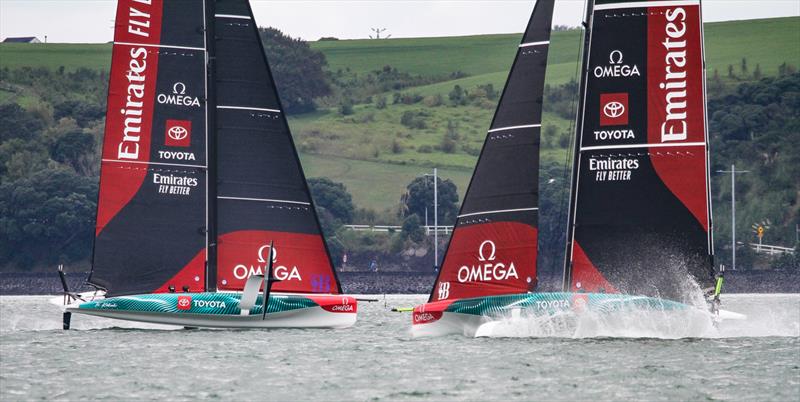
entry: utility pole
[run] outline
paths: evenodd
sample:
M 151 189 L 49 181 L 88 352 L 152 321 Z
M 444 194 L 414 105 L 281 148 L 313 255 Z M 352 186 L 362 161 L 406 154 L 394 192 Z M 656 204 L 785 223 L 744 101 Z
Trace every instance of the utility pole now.
M 438 272 L 438 216 L 438 173 L 437 168 L 434 168 L 434 222 L 435 230 L 434 234 L 435 242 L 435 259 L 434 264 L 435 272 Z
M 735 182 L 736 174 L 740 174 L 749 173 L 749 171 L 745 171 L 743 170 L 737 171 L 734 164 L 731 165 L 731 170 L 727 171 L 722 170 L 718 170 L 717 173 L 731 173 L 731 207 L 732 211 L 731 218 L 732 250 L 732 270 L 736 271 L 736 237 L 735 232 L 736 222 L 735 215 L 736 217 L 735 202 Z
M 432 176 L 434 180 L 434 253 L 434 268 L 435 272 L 438 272 L 438 210 L 438 169 L 434 167 Z M 423 176 L 431 176 L 430 174 L 426 174 Z M 427 215 L 427 208 L 426 213 Z

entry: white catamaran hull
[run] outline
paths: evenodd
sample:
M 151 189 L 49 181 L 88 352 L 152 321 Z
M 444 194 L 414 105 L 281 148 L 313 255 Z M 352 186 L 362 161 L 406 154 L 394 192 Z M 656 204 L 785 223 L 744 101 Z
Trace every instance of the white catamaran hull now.
M 345 314 L 328 312 L 319 307 L 300 310 L 276 313 L 269 313 L 264 320 L 261 316 L 227 316 L 205 315 L 200 314 L 189 316 L 180 316 L 172 314 L 136 312 L 119 312 L 82 310 L 78 308 L 68 308 L 64 311 L 75 313 L 115 319 L 147 323 L 195 327 L 221 328 L 345 328 L 354 325 L 356 321 L 356 314 Z
M 709 332 L 719 321 L 733 319 L 746 319 L 744 315 L 723 310 L 716 314 L 678 302 L 641 296 L 614 294 L 568 293 L 564 292 L 492 296 L 443 302 L 432 302 L 414 308 L 412 320 L 412 335 L 416 337 L 462 335 L 470 337 L 517 336 L 551 336 L 566 337 L 596 334 L 615 336 L 654 337 L 688 337 Z
M 269 299 L 268 313 L 262 317 L 261 299 L 249 309 L 243 312 L 239 305 L 241 293 L 192 293 L 190 294 L 151 294 L 103 298 L 87 301 L 80 301 L 64 306 L 64 312 L 138 322 L 193 327 L 223 328 L 345 328 L 353 325 L 357 318 L 357 300 L 350 296 L 326 295 L 271 295 Z

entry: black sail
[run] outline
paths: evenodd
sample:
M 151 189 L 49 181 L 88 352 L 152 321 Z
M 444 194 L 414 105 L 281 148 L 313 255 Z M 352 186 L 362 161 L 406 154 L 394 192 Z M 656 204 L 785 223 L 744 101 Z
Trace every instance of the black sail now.
M 454 231 L 429 301 L 436 301 L 501 294 L 523 293 L 535 289 L 538 222 L 538 184 L 539 154 L 543 93 L 554 1 L 550 0 L 538 0 L 536 4 L 516 56 L 464 199 Z
M 104 138 L 93 262 L 89 283 L 107 290 L 108 296 L 165 291 L 170 289 L 200 291 L 204 289 L 204 267 L 206 256 L 206 107 L 206 64 L 204 2 L 191 0 L 120 0 L 118 4 L 109 88 L 107 116 Z
M 567 291 L 612 292 L 662 297 L 685 302 L 697 283 L 703 288 L 711 285 L 713 256 L 708 188 L 708 142 L 706 122 L 702 21 L 699 1 L 652 1 L 646 2 L 596 0 L 589 3 L 587 35 L 589 39 L 586 51 L 574 165 L 565 282 Z
M 273 259 L 276 277 L 282 280 L 272 288 L 277 291 L 312 293 L 342 293 L 323 238 L 307 184 L 277 92 L 249 2 L 245 0 L 216 0 L 214 13 L 215 57 L 214 76 L 215 108 L 216 208 L 217 234 L 215 284 L 219 290 L 241 290 L 248 276 L 263 273 L 269 258 Z M 269 249 L 270 242 L 274 242 L 274 250 Z

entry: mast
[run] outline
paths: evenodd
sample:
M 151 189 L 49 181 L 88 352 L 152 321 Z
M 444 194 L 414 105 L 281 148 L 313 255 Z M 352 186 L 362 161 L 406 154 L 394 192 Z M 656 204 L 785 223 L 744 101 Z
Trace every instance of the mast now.
M 215 37 L 214 20 L 216 0 L 203 0 L 204 6 L 204 14 L 206 54 L 206 114 L 207 122 L 206 145 L 208 165 L 206 170 L 207 182 L 207 206 L 206 229 L 206 243 L 207 253 L 205 277 L 205 288 L 208 293 L 216 290 L 217 276 L 217 184 L 217 171 L 216 167 L 217 163 L 216 124 L 215 116 L 216 112 L 215 73 Z
M 576 115 L 575 134 L 573 142 L 571 175 L 570 184 L 570 194 L 569 198 L 567 231 L 562 286 L 563 291 L 569 291 L 569 285 L 571 281 L 572 247 L 572 243 L 574 236 L 575 215 L 576 189 L 578 178 L 578 167 L 581 143 L 581 134 L 583 130 L 583 122 L 586 98 L 586 83 L 589 71 L 589 53 L 591 41 L 592 18 L 593 12 L 594 0 L 585 0 L 586 4 L 586 14 L 583 22 L 584 32 L 581 74 L 579 86 L 579 101 Z

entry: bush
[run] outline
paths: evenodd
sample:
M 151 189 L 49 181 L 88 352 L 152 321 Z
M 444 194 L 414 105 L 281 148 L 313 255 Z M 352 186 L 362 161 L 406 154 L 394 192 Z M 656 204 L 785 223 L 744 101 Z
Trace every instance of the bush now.
M 402 144 L 396 139 L 394 139 L 391 146 L 391 150 L 393 154 L 399 154 L 403 152 L 404 148 Z
M 405 111 L 401 117 L 400 123 L 404 126 L 413 129 L 423 129 L 428 127 L 425 120 L 426 114 L 422 113 L 423 112 Z
M 403 222 L 402 227 L 402 233 L 405 238 L 417 243 L 423 241 L 425 237 L 425 232 L 421 225 L 421 220 L 416 214 L 412 214 L 406 218 Z
M 354 114 L 354 108 L 352 100 L 351 101 L 349 98 L 345 98 L 340 105 L 338 110 L 340 115 L 345 116 L 351 115 Z
M 400 103 L 407 105 L 415 104 L 418 103 L 424 99 L 421 95 L 415 93 L 413 94 L 405 93 L 400 96 Z
M 422 145 L 418 147 L 417 151 L 420 153 L 432 153 L 434 149 L 432 146 L 428 145 Z
M 455 85 L 452 91 L 447 95 L 452 105 L 457 106 L 461 105 L 465 105 L 467 101 L 466 93 L 460 85 Z
M 380 95 L 375 102 L 375 105 L 377 109 L 385 109 L 387 106 L 387 100 L 386 96 L 382 95 Z
M 457 121 L 452 120 L 448 118 L 447 128 L 445 136 L 457 142 L 460 138 L 460 136 L 458 132 L 458 125 Z
M 443 105 L 444 101 L 442 95 L 440 94 L 436 94 L 436 95 L 424 97 L 426 98 L 422 102 L 428 107 L 437 107 Z
M 440 150 L 443 152 L 450 154 L 455 153 L 457 145 L 457 143 L 445 134 L 440 145 Z

